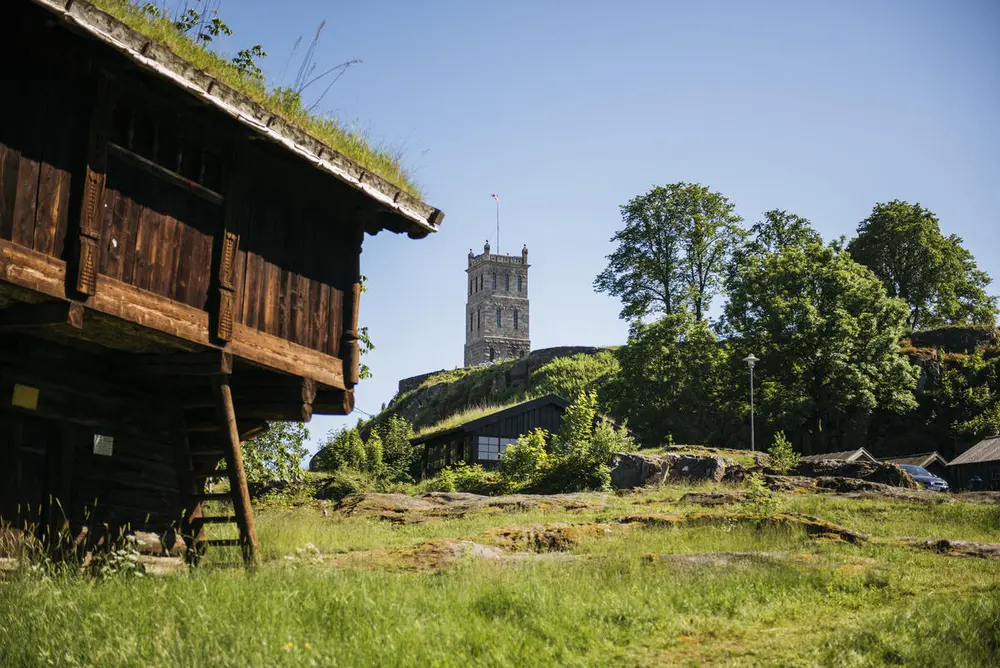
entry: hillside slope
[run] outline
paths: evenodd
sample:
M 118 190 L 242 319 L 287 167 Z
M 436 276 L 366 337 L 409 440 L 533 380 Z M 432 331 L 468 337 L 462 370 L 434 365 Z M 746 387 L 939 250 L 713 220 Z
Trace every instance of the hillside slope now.
M 396 396 L 384 410 L 365 426 L 369 428 L 395 415 L 405 417 L 418 429 L 430 426 L 457 413 L 476 407 L 489 406 L 504 406 L 547 394 L 554 393 L 571 400 L 583 389 L 599 390 L 619 370 L 618 362 L 610 348 L 562 347 L 533 351 L 527 358 L 506 360 L 488 366 L 472 367 L 439 372 L 423 379 L 414 389 L 407 389 Z M 405 388 L 409 385 L 404 380 L 400 385 Z

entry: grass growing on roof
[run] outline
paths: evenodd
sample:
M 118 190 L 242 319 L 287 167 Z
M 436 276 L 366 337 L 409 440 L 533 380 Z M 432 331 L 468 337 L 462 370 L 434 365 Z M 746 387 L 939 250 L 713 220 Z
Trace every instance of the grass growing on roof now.
M 396 155 L 384 149 L 373 147 L 364 134 L 343 128 L 335 119 L 311 114 L 296 100 L 291 100 L 277 89 L 268 88 L 262 80 L 242 75 L 230 61 L 179 32 L 170 19 L 152 16 L 144 11 L 131 0 L 88 0 L 95 6 L 157 43 L 168 48 L 178 56 L 300 128 L 320 141 L 415 197 L 420 197 L 419 189 L 410 179 Z

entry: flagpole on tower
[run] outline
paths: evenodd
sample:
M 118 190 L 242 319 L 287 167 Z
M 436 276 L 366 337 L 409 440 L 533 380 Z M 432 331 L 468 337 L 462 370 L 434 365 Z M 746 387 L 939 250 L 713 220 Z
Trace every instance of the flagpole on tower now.
M 493 192 L 492 197 L 496 202 L 496 220 L 497 234 L 496 238 L 497 250 L 496 252 L 499 256 L 500 252 L 500 235 L 499 228 L 500 230 L 499 213 L 499 199 L 498 194 L 494 193 Z

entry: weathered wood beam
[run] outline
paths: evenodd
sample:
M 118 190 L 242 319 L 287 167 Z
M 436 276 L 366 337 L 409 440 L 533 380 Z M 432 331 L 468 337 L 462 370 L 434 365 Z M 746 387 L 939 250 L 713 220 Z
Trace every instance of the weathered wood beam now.
M 120 366 L 130 375 L 171 376 L 209 376 L 221 374 L 231 374 L 233 369 L 233 359 L 231 353 L 216 350 L 203 352 L 163 354 L 137 354 L 121 356 Z
M 259 548 L 242 456 L 240 436 L 228 376 L 214 378 L 213 382 L 219 401 L 219 418 L 224 428 L 224 432 L 228 439 L 228 450 L 225 458 L 229 475 L 233 505 L 240 534 L 240 545 L 245 563 L 251 567 L 258 562 Z
M 76 329 L 82 329 L 84 309 L 80 303 L 62 301 L 61 302 L 23 303 L 12 305 L 0 311 L 0 331 L 4 331 L 44 327 L 67 326 Z
M 313 402 L 312 407 L 313 414 L 328 415 L 348 415 L 353 411 L 355 403 L 354 394 L 354 390 L 320 390 L 317 394 L 316 400 Z
M 213 344 L 209 332 L 209 316 L 207 312 L 138 288 L 103 275 L 97 275 L 97 293 L 86 300 L 84 307 L 200 345 L 221 349 L 221 345 Z M 225 347 L 227 351 L 256 365 L 296 376 L 308 378 L 327 386 L 344 389 L 344 362 L 340 359 L 234 322 L 233 338 Z M 66 299 L 66 265 L 63 261 L 0 239 L 0 279 L 57 299 Z
M 240 411 L 240 416 L 244 418 L 260 419 L 270 421 L 284 421 L 309 422 L 313 414 L 313 404 L 301 403 L 296 404 L 288 403 L 237 403 Z
M 220 194 L 133 152 L 124 147 L 108 142 L 107 147 L 107 153 L 126 162 L 155 177 L 163 179 L 169 183 L 205 200 L 216 205 L 223 205 L 224 197 Z
M 340 349 L 343 362 L 343 389 L 351 389 L 360 381 L 359 312 L 360 296 L 362 291 L 360 269 L 360 256 L 364 233 L 363 225 L 355 225 L 350 230 L 347 241 L 347 248 L 352 254 L 347 271 L 351 286 L 344 294 L 343 305 L 343 330 Z

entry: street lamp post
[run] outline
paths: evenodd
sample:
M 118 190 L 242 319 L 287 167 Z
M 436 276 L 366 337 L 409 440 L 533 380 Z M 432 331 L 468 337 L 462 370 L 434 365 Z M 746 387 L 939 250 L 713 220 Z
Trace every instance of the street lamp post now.
M 755 451 L 754 415 L 754 369 L 756 362 L 761 361 L 752 354 L 741 360 L 748 365 L 750 374 L 750 396 L 751 418 L 751 450 Z

